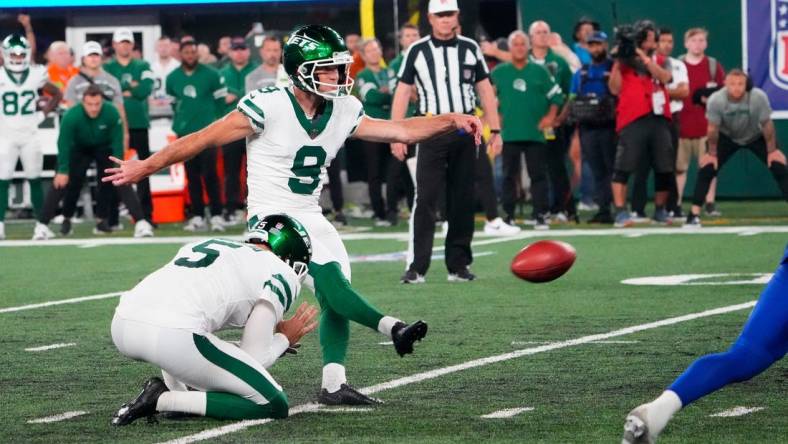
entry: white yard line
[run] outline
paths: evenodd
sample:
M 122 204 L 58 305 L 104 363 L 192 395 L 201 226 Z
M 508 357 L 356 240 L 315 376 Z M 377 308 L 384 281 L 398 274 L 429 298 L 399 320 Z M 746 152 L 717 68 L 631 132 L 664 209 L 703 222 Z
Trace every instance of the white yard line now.
M 367 407 L 366 408 L 362 407 L 321 407 L 316 411 L 320 413 L 326 412 L 331 413 L 366 413 L 373 412 L 375 409 Z
M 731 417 L 735 417 L 742 416 L 765 409 L 764 407 L 747 407 L 739 406 L 718 413 L 709 415 L 711 417 L 724 417 L 722 418 Z
M 65 304 L 71 304 L 83 302 L 117 297 L 123 294 L 125 292 L 112 292 L 114 293 L 109 293 L 66 299 L 26 305 L 6 308 L 0 308 L 0 314 L 4 313 L 20 311 L 46 307 Z
M 34 352 L 45 351 L 55 349 L 68 347 L 75 346 L 77 343 L 58 343 L 56 344 L 36 347 L 26 348 L 23 350 L 30 352 Z
M 705 227 L 700 229 L 686 230 L 674 227 L 631 228 L 591 229 L 560 229 L 545 231 L 526 230 L 515 236 L 509 237 L 489 237 L 480 231 L 474 233 L 474 238 L 483 239 L 473 243 L 474 246 L 486 245 L 519 240 L 537 238 L 557 238 L 579 236 L 620 236 L 635 237 L 647 235 L 694 235 L 717 234 L 741 234 L 752 235 L 766 233 L 788 233 L 788 226 L 733 226 L 729 227 Z M 218 237 L 236 240 L 242 240 L 242 235 L 223 235 L 219 233 L 215 236 L 208 233 L 201 236 L 179 236 L 144 238 L 111 238 L 55 239 L 47 241 L 17 240 L 0 241 L 0 247 L 82 246 L 135 245 L 184 244 L 213 237 Z M 393 233 L 340 233 L 340 237 L 344 240 L 389 240 L 408 241 L 408 232 L 395 232 Z M 442 250 L 443 247 L 436 246 L 434 250 Z M 443 237 L 436 234 L 436 238 Z
M 489 414 L 483 415 L 482 414 L 481 418 L 488 419 L 501 419 L 510 418 L 524 412 L 533 411 L 535 407 L 521 407 L 519 408 L 513 408 L 505 409 L 493 412 Z
M 538 344 L 543 345 L 556 343 L 556 341 L 512 341 L 511 344 L 513 346 L 530 345 L 534 345 Z M 631 341 L 621 340 L 610 340 L 608 341 L 593 341 L 588 343 L 593 344 L 635 344 L 641 342 L 636 340 Z
M 85 411 L 72 411 L 60 414 L 42 418 L 35 419 L 27 421 L 28 424 L 37 424 L 50 423 L 57 422 L 73 418 L 79 416 L 89 413 Z
M 531 355 L 617 337 L 706 317 L 739 311 L 753 307 L 757 301 L 748 302 L 665 319 L 649 323 L 632 326 L 604 333 L 584 336 L 578 338 L 520 350 L 465 362 L 451 366 L 436 369 L 393 380 L 361 389 L 361 392 L 368 395 L 383 391 L 428 380 L 470 369 Z M 166 444 L 185 444 L 213 438 L 241 431 L 250 427 L 265 424 L 273 420 L 267 419 L 243 421 L 208 430 L 166 442 Z M 309 403 L 290 408 L 289 416 L 319 409 L 319 404 Z

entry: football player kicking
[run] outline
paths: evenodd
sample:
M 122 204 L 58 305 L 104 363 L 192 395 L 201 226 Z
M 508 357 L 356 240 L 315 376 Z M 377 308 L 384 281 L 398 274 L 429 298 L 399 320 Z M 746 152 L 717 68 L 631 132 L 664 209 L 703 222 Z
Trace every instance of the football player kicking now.
M 24 37 L 11 34 L 2 41 L 2 54 L 5 61 L 0 71 L 0 91 L 2 111 L 0 118 L 0 182 L 0 240 L 5 238 L 4 220 L 9 198 L 9 188 L 17 163 L 17 159 L 21 158 L 25 177 L 28 181 L 31 199 L 36 218 L 40 215 L 43 204 L 43 192 L 40 178 L 44 160 L 38 133 L 38 128 L 43 116 L 38 112 L 40 91 L 44 91 L 49 97 L 41 110 L 45 115 L 54 109 L 60 101 L 62 94 L 58 88 L 48 80 L 46 67 L 31 64 L 31 47 Z M 42 230 L 43 225 L 37 223 L 36 232 Z
M 413 352 L 413 344 L 427 334 L 427 324 L 421 321 L 408 325 L 393 317 L 385 316 L 350 286 L 351 270 L 346 250 L 334 226 L 322 215 L 318 200 L 326 175 L 326 168 L 348 137 L 387 143 L 397 142 L 412 144 L 450 131 L 460 131 L 480 142 L 481 122 L 475 116 L 456 114 L 412 118 L 399 121 L 384 121 L 365 116 L 360 102 L 350 94 L 353 82 L 347 73 L 353 59 L 340 36 L 330 27 L 319 25 L 308 25 L 295 30 L 290 36 L 283 50 L 284 67 L 293 85 L 286 88 L 269 87 L 251 92 L 240 100 L 237 109 L 205 129 L 182 138 L 143 161 L 113 159 L 120 167 L 107 169 L 105 180 L 117 185 L 134 183 L 167 166 L 191 158 L 208 147 L 219 146 L 247 137 L 248 222 L 250 226 L 269 214 L 282 212 L 298 219 L 304 226 L 312 239 L 314 251 L 306 283 L 313 288 L 322 310 L 319 335 L 324 361 L 322 384 L 319 401 L 325 404 L 369 404 L 380 402 L 357 391 L 347 384 L 344 365 L 349 339 L 349 319 L 390 337 L 399 356 Z
M 641 405 L 630 412 L 626 418 L 622 444 L 647 443 L 654 443 L 673 415 L 683 407 L 731 383 L 747 381 L 764 371 L 784 356 L 788 350 L 788 246 L 774 275 L 761 294 L 759 299 L 737 340 L 726 352 L 708 355 L 697 360 L 681 375 L 656 399 L 649 403 Z
M 161 368 L 164 381 L 156 377 L 147 381 L 138 397 L 121 407 L 113 416 L 112 424 L 120 426 L 160 412 L 175 412 L 226 419 L 287 418 L 288 400 L 282 389 L 266 370 L 291 347 L 296 347 L 300 338 L 316 328 L 317 309 L 304 303 L 290 320 L 283 320 L 284 314 L 295 304 L 311 255 L 311 244 L 305 229 L 296 220 L 284 215 L 268 215 L 251 229 L 246 243 L 215 239 L 183 246 L 173 260 L 147 277 L 121 298 L 111 325 L 112 340 L 119 351 L 127 357 L 148 362 Z M 239 347 L 216 337 L 213 332 L 229 327 L 244 327 Z

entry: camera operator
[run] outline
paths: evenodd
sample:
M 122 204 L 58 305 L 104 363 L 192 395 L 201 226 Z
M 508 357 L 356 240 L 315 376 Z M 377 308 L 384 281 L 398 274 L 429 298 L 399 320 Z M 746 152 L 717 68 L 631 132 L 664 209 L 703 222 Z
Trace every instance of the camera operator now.
M 668 216 L 665 206 L 673 177 L 674 165 L 670 127 L 670 100 L 666 86 L 672 77 L 666 56 L 655 54 L 657 32 L 654 24 L 649 21 L 641 21 L 632 26 L 623 26 L 617 29 L 615 54 L 616 60 L 612 68 L 608 85 L 612 94 L 618 96 L 616 127 L 619 137 L 615 161 L 612 187 L 614 204 L 616 209 L 615 227 L 631 226 L 634 222 L 626 208 L 627 182 L 630 175 L 639 169 L 640 162 L 651 161 L 655 174 L 655 222 L 667 222 Z

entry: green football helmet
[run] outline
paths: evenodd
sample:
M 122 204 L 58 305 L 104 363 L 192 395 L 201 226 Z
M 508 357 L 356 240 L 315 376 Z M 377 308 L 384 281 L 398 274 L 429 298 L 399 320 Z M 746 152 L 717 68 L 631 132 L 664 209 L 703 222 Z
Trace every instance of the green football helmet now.
M 256 220 L 255 216 L 250 221 L 246 239 L 249 243 L 266 245 L 278 257 L 294 269 L 298 277 L 302 282 L 306 275 L 312 254 L 311 241 L 309 236 L 304 227 L 296 220 L 284 214 L 267 215 L 261 220 Z
M 30 45 L 25 37 L 15 34 L 11 34 L 4 39 L 2 43 L 2 52 L 4 61 L 4 65 L 9 71 L 16 72 L 22 72 L 29 68 L 31 59 Z
M 353 62 L 353 58 L 348 50 L 342 37 L 330 27 L 322 25 L 307 25 L 297 29 L 290 34 L 283 49 L 283 57 L 285 70 L 295 86 L 323 97 L 330 100 L 350 96 L 354 81 L 349 75 L 349 67 Z M 339 78 L 337 83 L 320 82 L 315 76 L 315 71 L 318 67 L 338 67 Z M 320 86 L 329 87 L 331 91 L 320 91 Z

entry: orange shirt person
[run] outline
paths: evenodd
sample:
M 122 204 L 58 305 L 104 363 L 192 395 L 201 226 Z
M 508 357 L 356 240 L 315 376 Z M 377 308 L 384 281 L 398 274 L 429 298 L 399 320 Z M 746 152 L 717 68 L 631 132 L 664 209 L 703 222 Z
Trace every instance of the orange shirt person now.
M 79 70 L 73 64 L 73 58 L 71 50 L 66 42 L 62 41 L 55 41 L 50 46 L 47 53 L 47 57 L 49 61 L 47 68 L 48 75 L 51 82 L 59 88 L 61 92 L 65 91 L 66 86 L 71 78 L 78 74 Z

